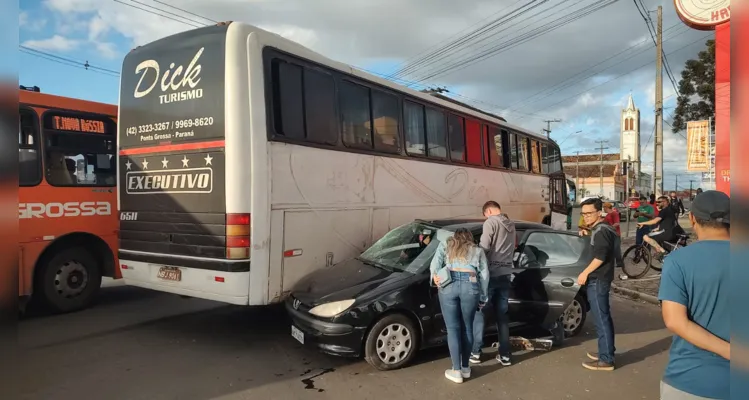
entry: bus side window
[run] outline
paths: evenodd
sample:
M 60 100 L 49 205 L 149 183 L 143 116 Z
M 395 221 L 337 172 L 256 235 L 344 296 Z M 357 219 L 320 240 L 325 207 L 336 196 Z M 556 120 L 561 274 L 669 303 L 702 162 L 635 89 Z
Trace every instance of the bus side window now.
M 465 143 L 464 120 L 463 118 L 449 113 L 448 118 L 448 140 L 450 148 L 450 157 L 452 161 L 462 162 L 466 162 L 465 151 Z
M 548 152 L 549 146 L 546 145 L 548 144 L 542 143 L 541 146 L 541 169 L 542 167 L 541 173 L 545 175 L 549 174 L 548 157 Z
M 529 163 L 528 156 L 529 152 L 528 145 L 528 138 L 523 136 L 517 135 L 517 141 L 518 163 L 518 170 L 525 172 L 529 172 Z
M 344 145 L 355 148 L 368 149 L 373 149 L 373 140 L 372 135 L 370 97 L 369 88 L 345 80 L 341 82 L 339 93 L 340 95 L 340 102 L 342 126 L 342 136 Z
M 535 140 L 531 140 L 531 164 L 532 172 L 537 174 L 541 174 L 539 150 L 539 143 Z
M 39 184 L 41 180 L 41 169 L 39 153 L 39 126 L 34 111 L 27 109 L 20 109 L 19 116 L 19 186 L 34 186 Z

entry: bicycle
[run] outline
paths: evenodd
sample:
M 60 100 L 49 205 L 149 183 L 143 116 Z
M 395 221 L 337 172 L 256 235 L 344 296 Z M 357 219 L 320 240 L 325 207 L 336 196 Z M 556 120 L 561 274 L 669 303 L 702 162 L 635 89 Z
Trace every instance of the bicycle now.
M 646 275 L 650 268 L 658 272 L 662 271 L 662 265 L 664 257 L 680 247 L 684 247 L 688 245 L 689 233 L 675 235 L 677 239 L 675 243 L 669 242 L 663 242 L 663 246 L 665 253 L 661 254 L 658 250 L 653 249 L 651 245 L 644 241 L 639 245 L 635 244 L 626 249 L 622 257 L 624 262 L 622 269 L 625 275 L 631 279 L 637 279 Z M 632 260 L 635 265 L 644 263 L 644 268 L 642 272 L 636 273 L 632 270 L 627 261 L 631 252 Z

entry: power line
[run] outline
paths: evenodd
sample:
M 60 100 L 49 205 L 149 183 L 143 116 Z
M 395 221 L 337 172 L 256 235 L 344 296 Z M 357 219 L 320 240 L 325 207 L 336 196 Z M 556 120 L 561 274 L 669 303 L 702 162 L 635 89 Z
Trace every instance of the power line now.
M 633 73 L 643 68 L 648 66 L 654 62 L 650 61 L 634 69 L 603 82 L 590 88 L 586 90 L 565 98 L 560 101 L 541 109 L 532 111 L 535 113 L 546 110 L 560 104 L 565 101 L 578 96 L 589 92 L 599 87 L 618 79 Z M 671 52 L 668 54 L 673 54 L 684 49 L 713 35 L 709 34 L 698 39 Z
M 26 54 L 45 59 L 65 65 L 80 68 L 94 72 L 100 73 L 108 76 L 119 77 L 120 72 L 109 69 L 92 65 L 86 61 L 81 61 L 57 55 L 28 47 L 23 45 L 19 45 L 19 50 Z
M 613 59 L 622 54 L 634 49 L 647 42 L 647 38 L 639 42 L 588 68 L 554 86 L 543 90 L 517 103 L 508 110 L 508 112 L 518 109 L 520 107 L 533 104 L 563 90 L 571 87 L 597 74 L 601 73 L 625 62 L 630 61 L 633 57 L 652 49 L 651 47 L 643 48 L 624 59 L 600 70 L 593 72 L 566 84 L 565 83 L 576 77 L 581 75 L 606 62 Z M 665 30 L 665 32 L 676 27 L 682 27 L 674 31 L 672 36 L 664 40 L 664 42 L 675 38 L 689 31 L 689 28 L 682 24 L 677 24 Z M 536 96 L 536 100 L 529 101 Z
M 135 5 L 118 0 L 112 0 L 115 2 L 119 3 L 123 5 L 137 9 L 151 14 L 160 16 L 167 19 L 187 25 L 197 28 L 204 26 L 205 25 L 198 25 L 171 17 L 145 8 L 139 7 Z
M 656 45 L 655 33 L 656 29 L 652 20 L 645 6 L 642 2 L 642 0 L 633 0 L 634 3 L 643 19 L 644 20 L 651 38 L 653 41 L 654 45 Z M 672 72 L 665 53 L 664 50 L 661 50 L 666 72 L 668 77 L 672 84 L 676 93 L 679 93 L 678 86 Z
M 438 76 L 456 72 L 474 64 L 536 38 L 582 18 L 611 5 L 619 0 L 601 0 L 592 4 L 567 14 L 551 22 L 512 39 L 506 41 L 479 54 L 459 62 L 456 62 L 430 74 L 415 80 L 419 82 L 433 78 Z
M 198 24 L 199 26 L 203 26 L 206 25 L 204 22 L 198 21 L 173 12 L 161 9 L 151 5 L 149 5 L 138 0 L 129 0 L 135 3 L 136 3 L 155 10 L 160 11 L 173 16 L 192 22 Z M 168 4 L 165 5 L 169 6 Z
M 502 25 L 502 23 L 507 22 L 544 3 L 549 0 L 544 0 L 540 3 L 533 5 L 539 0 L 531 0 L 531 1 L 503 15 L 457 39 L 442 46 L 432 51 L 392 73 L 387 77 L 396 77 L 403 76 L 433 59 L 444 53 L 457 48 L 470 41 L 480 36 L 493 30 Z M 533 6 L 525 11 L 523 9 L 532 5 Z M 521 1 L 519 0 L 513 6 Z M 519 12 L 518 15 L 512 15 Z
M 156 0 L 151 0 L 153 1 L 160 4 L 165 5 L 174 9 L 178 10 L 187 14 L 195 16 L 200 18 L 205 19 L 214 23 L 218 23 L 218 21 L 212 19 L 195 13 L 189 11 L 169 4 L 162 1 Z

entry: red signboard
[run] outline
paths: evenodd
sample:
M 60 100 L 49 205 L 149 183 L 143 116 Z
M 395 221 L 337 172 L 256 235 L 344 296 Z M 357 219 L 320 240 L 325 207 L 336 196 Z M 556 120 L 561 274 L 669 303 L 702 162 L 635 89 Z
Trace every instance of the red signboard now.
M 730 23 L 726 23 L 716 27 L 716 64 L 715 101 L 716 115 L 715 138 L 716 151 L 715 160 L 715 173 L 716 189 L 730 195 L 730 95 L 731 91 L 730 82 Z

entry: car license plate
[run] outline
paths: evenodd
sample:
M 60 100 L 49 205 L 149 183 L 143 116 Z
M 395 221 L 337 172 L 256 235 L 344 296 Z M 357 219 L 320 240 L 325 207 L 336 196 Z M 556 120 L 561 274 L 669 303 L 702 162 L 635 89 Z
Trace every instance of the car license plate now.
M 168 267 L 164 266 L 160 268 L 157 277 L 160 279 L 177 282 L 181 281 L 181 270 L 176 267 Z
M 304 344 L 304 332 L 292 325 L 291 328 L 291 336 L 302 344 Z

